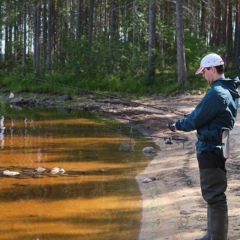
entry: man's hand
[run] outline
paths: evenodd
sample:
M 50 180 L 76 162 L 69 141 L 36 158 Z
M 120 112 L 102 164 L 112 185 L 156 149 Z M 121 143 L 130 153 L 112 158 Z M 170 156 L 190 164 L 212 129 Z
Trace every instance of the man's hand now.
M 175 122 L 169 122 L 168 125 L 169 129 L 174 132 L 176 131 L 176 129 Z

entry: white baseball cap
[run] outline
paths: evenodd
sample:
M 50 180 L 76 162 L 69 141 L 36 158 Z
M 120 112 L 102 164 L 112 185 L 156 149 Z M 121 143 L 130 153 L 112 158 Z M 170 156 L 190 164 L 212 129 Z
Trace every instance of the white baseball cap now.
M 224 65 L 224 62 L 222 58 L 218 55 L 214 53 L 213 53 L 206 55 L 201 61 L 201 63 L 199 68 L 196 72 L 195 74 L 197 75 L 198 74 L 202 72 L 204 68 L 208 67 Z

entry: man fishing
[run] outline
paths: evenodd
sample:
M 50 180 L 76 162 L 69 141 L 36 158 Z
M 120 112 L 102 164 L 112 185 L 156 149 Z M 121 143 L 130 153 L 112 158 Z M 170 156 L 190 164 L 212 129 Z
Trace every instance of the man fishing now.
M 207 203 L 207 231 L 205 235 L 195 240 L 227 240 L 228 226 L 228 210 L 225 192 L 227 188 L 227 181 L 225 163 L 229 155 L 229 131 L 233 129 L 237 114 L 239 94 L 238 89 L 240 82 L 239 77 L 231 78 L 226 78 L 224 72 L 224 62 L 219 55 L 212 53 L 205 56 L 202 60 L 199 69 L 195 72 L 202 75 L 210 85 L 209 89 L 195 109 L 186 117 L 170 123 L 168 125 L 171 131 L 190 131 L 197 130 L 197 138 L 196 147 L 197 157 L 200 175 L 200 185 L 203 198 Z

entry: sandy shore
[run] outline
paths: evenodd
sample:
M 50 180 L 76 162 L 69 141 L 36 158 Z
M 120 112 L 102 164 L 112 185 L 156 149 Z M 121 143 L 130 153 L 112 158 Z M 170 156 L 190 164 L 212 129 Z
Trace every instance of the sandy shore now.
M 179 133 L 180 136 L 188 137 L 190 139 L 184 144 L 181 142 L 172 141 L 173 144 L 165 144 L 164 140 L 155 140 L 157 152 L 157 154 L 144 171 L 136 176 L 142 196 L 142 205 L 143 209 L 142 216 L 142 225 L 139 240 L 181 240 L 192 240 L 203 235 L 206 230 L 206 205 L 201 195 L 199 184 L 199 173 L 195 151 L 195 143 L 196 139 L 195 132 L 189 133 Z M 228 178 L 228 188 L 227 192 L 229 211 L 229 240 L 235 240 L 240 239 L 240 203 L 239 199 L 240 193 L 240 151 L 238 145 L 240 141 L 240 117 L 236 122 L 234 130 L 231 133 L 231 155 L 227 162 Z M 173 106 L 172 104 L 177 103 L 178 110 L 187 112 L 193 109 L 202 96 L 191 96 L 192 101 L 189 101 L 189 96 L 184 96 L 169 99 L 165 102 L 162 101 L 158 103 Z M 172 113 L 166 113 L 160 115 L 158 120 L 154 118 L 155 122 L 161 122 L 165 124 L 170 119 L 175 119 L 180 118 Z M 153 177 L 157 180 L 147 183 L 142 183 L 142 179 Z M 154 136 L 159 133 L 160 137 L 163 133 L 160 126 L 159 130 L 154 132 Z M 164 134 L 172 134 L 167 132 L 165 130 Z M 145 129 L 142 124 L 141 130 Z M 156 99 L 154 103 L 156 106 Z

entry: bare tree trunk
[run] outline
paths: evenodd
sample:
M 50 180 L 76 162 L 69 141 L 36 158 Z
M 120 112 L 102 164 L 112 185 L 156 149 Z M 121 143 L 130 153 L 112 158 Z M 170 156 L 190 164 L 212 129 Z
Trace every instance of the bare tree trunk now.
M 42 36 L 42 46 L 41 48 L 43 64 L 44 71 L 45 71 L 47 67 L 46 63 L 47 63 L 46 59 L 47 61 L 47 0 L 44 0 L 43 3 L 43 13 L 42 20 L 43 24 L 42 33 L 43 31 Z
M 48 70 L 51 70 L 52 66 L 52 54 L 53 50 L 54 32 L 54 2 L 53 4 L 52 0 L 48 0 L 48 47 L 47 60 L 47 64 Z
M 225 7 L 223 8 L 222 23 L 222 28 L 221 26 L 222 32 L 220 40 L 220 44 L 222 45 L 226 44 L 227 40 L 227 36 L 229 20 L 232 21 L 232 17 L 231 20 L 228 18 L 229 5 L 231 0 L 225 0 Z M 232 12 L 231 9 L 230 11 Z
M 178 82 L 181 88 L 183 88 L 184 84 L 184 81 L 186 81 L 186 66 L 185 55 L 184 44 L 183 25 L 182 19 L 183 7 L 183 1 L 181 0 L 177 0 L 176 3 L 176 25 L 177 51 L 177 56 L 178 74 Z
M 104 13 L 105 11 L 104 18 L 104 31 L 107 32 L 108 24 L 107 25 L 108 19 L 108 15 L 107 17 L 108 9 L 108 0 L 106 0 L 105 5 Z
M 113 72 L 114 58 L 114 47 L 113 47 L 115 39 L 115 0 L 111 0 L 110 3 L 110 7 L 109 24 L 109 39 L 110 55 L 110 64 L 111 62 L 110 68 L 110 72 Z
M 223 29 L 219 23 L 223 24 L 222 23 L 222 5 L 221 1 L 216 1 L 215 8 L 215 44 L 216 46 L 220 46 L 222 37 L 222 29 Z M 225 25 L 224 27 L 226 27 Z
M 78 0 L 77 7 L 77 20 L 76 35 L 76 39 L 79 40 L 80 40 L 81 34 L 81 23 L 82 13 L 81 15 L 82 7 L 82 0 Z
M 147 84 L 152 84 L 155 80 L 155 54 L 154 52 L 156 48 L 156 0 L 149 0 L 149 32 L 148 51 L 148 71 Z
M 89 48 L 91 48 L 92 44 L 93 27 L 93 23 L 94 9 L 94 0 L 90 0 L 90 14 L 89 25 L 88 40 Z
M 207 35 L 206 32 L 206 28 L 207 30 L 206 25 L 206 3 L 205 1 L 201 1 L 201 16 L 200 23 L 201 21 L 200 26 L 200 35 L 204 37 L 205 39 Z
M 11 65 L 11 46 L 12 48 L 11 37 L 12 27 L 10 22 L 10 18 L 9 16 L 6 20 L 5 27 L 5 40 L 4 38 L 5 46 L 5 62 L 7 70 L 9 70 Z M 9 13 L 7 14 L 11 14 L 10 3 L 11 2 L 7 2 L 5 3 L 6 7 L 6 11 Z
M 3 58 L 3 51 L 2 47 L 4 46 L 2 46 L 3 36 L 3 31 L 0 31 L 0 68 L 2 68 Z M 2 3 L 0 1 L 0 16 L 1 20 L 3 17 L 2 10 L 1 12 L 2 7 Z M 2 27 L 2 23 L 0 23 L 0 27 L 2 30 L 3 25 Z
M 137 0 L 135 0 L 133 1 L 132 10 L 135 14 L 133 22 L 133 26 L 132 30 L 129 34 L 128 39 L 128 41 L 131 41 L 135 46 L 137 43 L 138 31 L 136 26 L 137 24 L 138 11 L 137 10 Z M 137 50 L 133 49 L 132 56 L 132 68 L 131 66 L 132 73 L 135 73 L 136 71 L 136 51 Z
M 234 64 L 233 64 L 235 68 L 238 68 L 238 66 L 237 62 L 238 58 L 240 55 L 240 0 L 236 0 L 236 23 L 235 40 L 235 45 L 234 54 L 235 52 L 234 60 Z
M 40 3 L 35 2 L 34 7 L 34 73 L 37 74 L 39 73 L 39 69 L 40 55 Z
M 230 63 L 231 63 L 232 66 L 233 56 L 233 32 L 232 15 L 232 10 L 233 6 L 232 4 L 232 0 L 229 0 L 228 9 L 228 14 L 227 31 L 227 35 L 226 42 L 222 43 L 225 44 L 226 44 L 226 58 L 227 56 L 226 64 L 227 62 L 226 67 L 229 67 Z M 224 24 L 223 26 L 225 26 Z
M 26 28 L 27 22 L 26 24 L 27 19 L 26 6 L 26 0 L 24 2 L 24 7 L 23 5 L 24 11 L 24 16 L 23 31 L 24 32 L 23 35 L 23 58 L 22 62 L 23 68 L 23 76 L 27 75 L 26 74 L 26 47 L 27 35 Z

